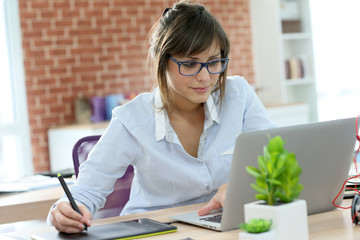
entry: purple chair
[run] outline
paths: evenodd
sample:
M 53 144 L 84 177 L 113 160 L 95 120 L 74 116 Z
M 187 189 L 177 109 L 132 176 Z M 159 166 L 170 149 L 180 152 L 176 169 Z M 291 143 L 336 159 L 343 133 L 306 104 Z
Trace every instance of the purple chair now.
M 114 187 L 114 191 L 107 197 L 104 207 L 100 209 L 93 217 L 93 219 L 107 218 L 117 216 L 119 216 L 124 206 L 129 199 L 131 185 L 134 174 L 134 170 L 131 164 L 126 171 L 123 177 L 119 178 L 115 183 Z M 73 148 L 73 160 L 75 175 L 77 178 L 79 171 L 79 165 L 84 162 L 87 158 L 90 151 L 93 147 L 98 141 L 101 135 L 90 136 L 84 137 L 77 141 Z

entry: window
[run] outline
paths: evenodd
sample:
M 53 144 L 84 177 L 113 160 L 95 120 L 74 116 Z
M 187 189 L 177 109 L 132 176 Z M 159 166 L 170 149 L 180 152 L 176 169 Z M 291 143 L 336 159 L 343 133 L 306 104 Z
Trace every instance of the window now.
M 328 120 L 341 118 L 354 117 L 360 114 L 360 79 L 358 71 L 359 66 L 360 46 L 360 32 L 358 24 L 360 21 L 360 16 L 358 12 L 360 8 L 360 1 L 356 0 L 317 0 L 311 1 L 312 15 L 312 21 L 314 40 L 314 47 L 318 97 L 318 110 L 319 120 Z M 359 146 L 359 142 L 356 142 L 356 150 Z
M 20 28 L 18 0 L 0 0 L 0 70 L 1 74 L 0 85 L 0 179 L 16 178 L 33 173 L 28 118 L 27 111 L 23 61 Z
M 311 1 L 312 15 L 312 22 L 316 73 L 318 97 L 318 110 L 319 120 L 328 120 L 340 118 L 354 117 L 360 114 L 360 80 L 358 71 L 359 67 L 360 45 L 360 32 L 359 28 L 360 16 L 358 12 L 360 8 L 360 1 L 356 0 L 317 0 Z

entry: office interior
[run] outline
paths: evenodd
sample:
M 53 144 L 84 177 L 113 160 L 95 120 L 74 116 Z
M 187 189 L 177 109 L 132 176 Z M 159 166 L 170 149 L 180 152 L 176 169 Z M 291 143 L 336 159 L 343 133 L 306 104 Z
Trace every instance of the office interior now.
M 151 91 L 154 85 L 147 67 L 147 34 L 152 24 L 161 14 L 163 10 L 174 2 L 169 0 L 134 1 L 124 0 L 1 0 L 3 13 L 4 33 L 8 34 L 4 43 L 9 54 L 7 63 L 2 62 L 2 73 L 10 78 L 9 84 L 0 87 L 2 110 L 0 114 L 0 168 L 1 180 L 16 178 L 46 171 L 57 171 L 71 167 L 71 147 L 76 139 L 83 135 L 100 134 L 106 127 L 106 122 L 76 123 L 76 100 L 122 94 L 130 98 L 144 91 Z M 280 125 L 287 125 L 349 117 L 353 117 L 359 114 L 358 109 L 360 85 L 355 72 L 356 67 L 356 58 L 360 53 L 358 44 L 360 37 L 356 24 L 359 20 L 356 12 L 360 7 L 356 0 L 327 0 L 307 1 L 309 9 L 300 11 L 299 16 L 306 15 L 309 26 L 307 40 L 311 44 L 305 48 L 310 49 L 305 61 L 312 76 L 308 83 L 296 82 L 286 79 L 273 85 L 259 80 L 260 72 L 254 39 L 255 20 L 251 14 L 255 6 L 251 0 L 235 0 L 221 1 L 205 0 L 201 2 L 219 19 L 229 36 L 231 43 L 230 61 L 228 75 L 243 75 L 254 88 L 267 109 Z M 295 0 L 271 0 L 272 5 L 290 2 L 298 2 Z M 284 61 L 275 63 L 284 71 Z M 273 37 L 283 38 L 282 33 L 278 31 Z M 52 152 L 49 145 L 51 136 L 53 141 Z M 275 95 L 267 94 L 275 90 Z M 66 151 L 61 147 L 67 144 Z M 337 11 L 341 7 L 345 11 Z M 66 161 L 65 165 L 58 161 Z M 297 39 L 289 41 L 302 41 Z

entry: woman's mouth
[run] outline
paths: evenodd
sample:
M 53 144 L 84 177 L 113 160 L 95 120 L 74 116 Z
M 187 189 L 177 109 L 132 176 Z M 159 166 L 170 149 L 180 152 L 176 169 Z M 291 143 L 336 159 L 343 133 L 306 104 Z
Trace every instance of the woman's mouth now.
M 209 87 L 200 87 L 198 88 L 193 88 L 196 92 L 201 93 L 206 93 L 208 91 Z

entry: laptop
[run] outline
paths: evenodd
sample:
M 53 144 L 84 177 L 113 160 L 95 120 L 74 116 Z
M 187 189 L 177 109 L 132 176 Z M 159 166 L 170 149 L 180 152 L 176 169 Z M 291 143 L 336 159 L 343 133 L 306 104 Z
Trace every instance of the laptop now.
M 332 210 L 336 208 L 332 203 L 334 199 L 341 189 L 344 182 L 348 176 L 351 162 L 354 151 L 356 138 L 356 127 L 355 118 L 336 120 L 298 125 L 250 132 L 240 133 L 236 139 L 226 196 L 225 203 L 222 210 L 221 222 L 208 221 L 208 217 L 219 216 L 219 211 L 212 212 L 209 216 L 198 216 L 197 212 L 192 212 L 171 216 L 170 218 L 200 226 L 220 231 L 225 231 L 236 229 L 240 224 L 244 222 L 244 204 L 255 201 L 255 191 L 251 188 L 250 183 L 255 183 L 255 178 L 248 174 L 245 169 L 246 166 L 253 166 L 258 167 L 257 162 L 257 156 L 262 155 L 264 145 L 268 144 L 268 136 L 273 137 L 280 135 L 286 142 L 284 146 L 288 151 L 296 154 L 297 160 L 302 169 L 302 173 L 300 177 L 300 182 L 305 187 L 298 198 L 303 199 L 307 201 L 308 214 L 313 214 Z M 339 206 L 342 202 L 344 191 L 343 191 L 335 203 Z

